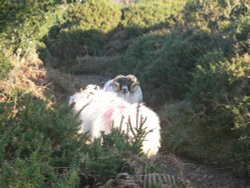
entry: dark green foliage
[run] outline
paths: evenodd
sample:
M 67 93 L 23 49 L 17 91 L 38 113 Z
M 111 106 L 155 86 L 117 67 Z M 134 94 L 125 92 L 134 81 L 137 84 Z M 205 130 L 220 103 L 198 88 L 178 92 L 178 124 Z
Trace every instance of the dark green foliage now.
M 50 46 L 51 55 L 58 58 L 59 60 L 64 61 L 70 60 L 90 54 L 90 55 L 99 54 L 101 47 L 102 47 L 106 37 L 101 33 L 99 31 L 93 30 L 85 31 L 79 30 L 75 30 L 77 31 L 67 32 L 62 31 L 55 41 L 54 39 L 50 41 L 52 43 L 48 43 Z
M 202 66 L 198 66 L 195 72 L 195 76 L 190 87 L 189 95 L 185 101 L 169 105 L 164 109 L 165 113 L 162 115 L 163 119 L 168 121 L 165 133 L 166 136 L 164 141 L 167 146 L 177 152 L 184 153 L 193 156 L 200 157 L 207 160 L 214 159 L 221 161 L 234 167 L 234 170 L 239 170 L 246 169 L 240 172 L 245 172 L 250 159 L 249 140 L 250 131 L 249 122 L 249 109 L 250 105 L 249 97 L 250 93 L 249 70 L 249 65 L 250 61 L 249 57 L 237 57 L 230 60 L 222 60 L 216 61 L 216 55 L 214 52 L 213 57 L 209 56 L 210 64 L 205 64 Z
M 233 164 L 238 165 L 246 169 L 249 164 L 249 124 L 248 122 L 249 104 L 249 13 L 243 0 L 240 4 L 209 2 L 205 1 L 200 5 L 195 1 L 186 4 L 183 14 L 177 21 L 175 27 L 168 29 L 155 31 L 138 38 L 129 48 L 117 66 L 118 70 L 125 74 L 133 73 L 138 76 L 144 91 L 145 100 L 151 104 L 162 104 L 163 101 L 171 101 L 173 104 L 166 109 L 162 109 L 161 116 L 163 119 L 167 118 L 164 134 L 164 145 L 176 151 L 192 156 L 223 161 L 227 164 Z M 234 8 L 241 10 L 238 13 Z M 184 102 L 179 102 L 180 98 Z
M 219 50 L 229 45 L 230 45 L 229 41 L 224 40 L 214 36 L 207 32 L 201 31 L 197 31 L 193 29 L 189 29 L 181 32 L 175 32 L 169 33 L 169 31 L 155 32 L 145 35 L 137 39 L 137 41 L 131 46 L 118 64 L 116 69 L 125 74 L 133 73 L 138 76 L 144 89 L 151 90 L 150 99 L 153 91 L 158 98 L 153 100 L 153 102 L 158 102 L 162 103 L 162 100 L 170 99 L 183 99 L 189 90 L 189 85 L 193 78 L 192 73 L 206 53 L 210 53 L 210 51 Z M 220 41 L 219 45 L 217 41 Z
M 89 156 L 91 160 L 88 160 L 87 163 L 88 166 L 91 171 L 97 174 L 103 180 L 107 180 L 110 178 L 114 177 L 117 173 L 126 171 L 132 174 L 134 173 L 134 170 L 130 164 L 131 162 L 130 155 L 142 155 L 141 150 L 142 139 L 139 134 L 136 136 L 136 140 L 132 141 L 128 136 L 128 135 L 122 132 L 118 129 L 113 129 L 112 134 L 102 136 L 102 139 L 95 140 L 94 144 L 90 146 L 90 153 L 89 151 L 90 156 Z M 101 143 L 103 140 L 103 144 Z
M 57 58 L 61 66 L 63 62 L 69 61 L 78 57 L 82 57 L 86 55 L 101 55 L 101 49 L 106 42 L 108 37 L 107 33 L 111 31 L 116 28 L 120 20 L 121 14 L 119 7 L 115 4 L 108 0 L 94 1 L 88 0 L 90 1 L 84 1 L 84 3 L 74 3 L 69 6 L 65 12 L 63 18 L 64 18 L 63 22 L 52 29 L 46 39 L 46 43 L 52 56 Z
M 55 109 L 48 108 L 43 101 L 23 93 L 8 98 L 8 102 L 0 103 L 0 145 L 0 165 L 1 169 L 0 180 L 1 187 L 43 187 L 47 186 L 54 187 L 73 187 L 88 186 L 89 184 L 87 176 L 95 176 L 100 181 L 105 181 L 126 169 L 132 173 L 134 172 L 130 164 L 130 158 L 124 156 L 129 155 L 141 155 L 141 146 L 144 135 L 143 130 L 132 140 L 124 133 L 119 130 L 115 130 L 109 135 L 103 135 L 102 138 L 95 140 L 94 144 L 86 145 L 87 138 L 85 134 L 81 135 L 77 135 L 78 125 L 69 107 L 60 106 Z M 80 175 L 85 173 L 85 176 Z
M 231 151 L 236 154 L 240 151 L 236 147 L 243 147 L 246 149 L 250 143 L 247 138 L 249 137 L 250 132 L 249 122 L 247 121 L 248 117 L 249 109 L 250 84 L 249 80 L 250 68 L 250 57 L 246 58 L 237 56 L 237 57 L 230 60 L 217 62 L 204 67 L 202 66 L 198 67 L 191 88 L 190 95 L 193 108 L 197 114 L 202 112 L 204 117 L 206 117 L 206 121 L 204 123 L 204 118 L 199 116 L 195 120 L 198 126 L 210 126 L 202 128 L 208 131 L 205 132 L 212 135 L 216 135 L 220 136 L 220 139 L 225 140 L 230 139 L 232 143 L 232 147 L 236 149 Z M 247 157 L 246 161 L 242 161 L 242 163 L 246 163 L 249 159 L 250 150 L 245 150 L 240 157 Z M 235 160 L 239 160 L 236 157 Z
M 191 79 L 187 86 L 187 91 L 183 102 L 177 102 L 167 106 L 168 107 L 162 110 L 167 112 L 161 116 L 168 121 L 166 131 L 165 143 L 170 148 L 176 151 L 208 160 L 212 159 L 221 161 L 226 164 L 231 164 L 228 166 L 234 166 L 234 170 L 246 170 L 240 172 L 246 172 L 250 160 L 249 139 L 250 129 L 248 120 L 249 108 L 249 66 L 250 60 L 248 51 L 245 47 L 249 45 L 246 28 L 249 28 L 249 16 L 242 16 L 242 14 L 233 17 L 229 16 L 223 19 L 221 17 L 224 13 L 215 11 L 214 14 L 220 14 L 213 17 L 212 15 L 207 17 L 209 19 L 214 19 L 214 23 L 221 27 L 214 28 L 204 25 L 210 20 L 200 20 L 199 25 L 196 21 L 192 27 L 210 31 L 208 40 L 201 43 L 205 48 L 205 53 L 200 54 L 195 54 L 193 61 L 196 61 L 196 65 L 188 71 Z M 206 4 L 203 4 L 203 10 L 207 13 L 211 11 L 207 8 Z M 189 22 L 200 17 L 196 16 L 191 18 L 187 17 Z M 198 13 L 193 12 L 193 16 Z M 224 39 L 219 39 L 222 35 Z M 192 44 L 189 48 L 193 48 Z M 202 49 L 201 45 L 198 49 Z M 221 7 L 216 7 L 221 10 Z
M 57 110 L 53 109 L 49 109 L 39 100 L 29 96 L 18 96 L 13 100 L 9 100 L 10 102 L 0 104 L 1 114 L 0 118 L 1 128 L 1 148 L 0 153 L 1 165 L 1 177 L 0 175 L 1 186 L 6 187 L 44 187 L 47 183 L 55 186 L 65 181 L 65 185 L 70 184 L 73 186 L 77 185 L 79 180 L 78 174 L 74 172 L 79 171 L 79 165 L 83 157 L 83 153 L 80 152 L 81 148 L 84 147 L 84 138 L 77 139 L 76 136 L 77 124 L 72 116 L 69 107 L 62 107 Z M 69 177 L 74 175 L 74 179 L 63 180 L 56 174 L 55 167 L 66 167 L 76 167 L 69 173 Z
M 77 44 L 83 48 L 83 54 L 77 54 L 78 58 L 87 54 L 93 55 L 94 54 L 100 54 L 100 49 L 106 41 L 107 37 L 105 34 L 115 29 L 120 21 L 121 13 L 119 7 L 115 4 L 108 0 L 103 0 L 99 1 L 93 0 L 88 0 L 81 4 L 79 3 L 73 4 L 69 7 L 64 16 L 65 22 L 56 41 Z M 64 48 L 64 46 L 62 45 L 59 47 Z M 77 49 L 76 47 L 72 49 Z

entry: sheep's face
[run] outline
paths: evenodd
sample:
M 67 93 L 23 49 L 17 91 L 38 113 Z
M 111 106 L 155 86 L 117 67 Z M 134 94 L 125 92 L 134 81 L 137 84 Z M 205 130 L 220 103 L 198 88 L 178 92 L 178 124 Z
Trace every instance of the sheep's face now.
M 132 75 L 122 76 L 124 75 L 119 75 L 113 79 L 112 86 L 114 91 L 118 93 L 121 93 L 125 95 L 130 92 L 131 93 L 135 93 L 139 86 L 139 83 L 136 77 Z

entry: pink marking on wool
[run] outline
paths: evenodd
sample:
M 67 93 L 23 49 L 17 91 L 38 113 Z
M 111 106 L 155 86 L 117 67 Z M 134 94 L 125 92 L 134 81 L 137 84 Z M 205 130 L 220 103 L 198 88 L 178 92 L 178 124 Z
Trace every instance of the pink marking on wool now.
M 105 116 L 105 123 L 104 124 L 105 132 L 110 133 L 111 132 L 111 128 L 112 118 L 114 112 L 114 108 L 112 108 L 108 109 L 105 113 L 104 118 Z
M 104 125 L 105 131 L 106 133 L 110 133 L 112 128 L 112 122 L 114 118 L 113 115 L 115 111 L 115 109 L 119 109 L 119 114 L 121 114 L 124 110 L 127 107 L 124 105 L 121 105 L 117 106 L 117 108 L 113 107 L 109 108 L 105 113 L 104 116 L 105 120 Z

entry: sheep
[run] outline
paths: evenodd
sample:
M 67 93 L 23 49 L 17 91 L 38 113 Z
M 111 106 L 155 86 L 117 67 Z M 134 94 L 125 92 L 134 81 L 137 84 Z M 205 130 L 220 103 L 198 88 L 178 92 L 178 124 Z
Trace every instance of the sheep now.
M 119 75 L 114 78 L 114 79 L 107 81 L 104 85 L 103 90 L 108 92 L 112 92 L 114 93 L 118 96 L 122 98 L 128 102 L 131 103 L 141 102 L 143 100 L 143 96 L 142 92 L 138 79 L 133 75 L 129 75 L 125 76 L 123 75 Z
M 70 97 L 69 105 L 73 105 L 73 110 L 75 114 L 79 114 L 79 118 L 81 121 L 80 129 L 79 133 L 88 132 L 90 141 L 93 142 L 95 138 L 99 138 L 101 135 L 101 131 L 107 134 L 111 133 L 113 127 L 116 128 L 121 128 L 121 130 L 126 132 L 128 129 L 127 125 L 131 125 L 130 130 L 128 133 L 129 137 L 133 138 L 135 135 L 134 131 L 141 124 L 144 131 L 145 129 L 146 134 L 142 144 L 142 150 L 149 158 L 157 153 L 160 147 L 160 121 L 158 115 L 153 111 L 141 103 L 135 103 L 131 104 L 120 98 L 110 92 L 106 92 L 102 90 L 93 90 L 93 88 L 88 88 L 75 94 Z

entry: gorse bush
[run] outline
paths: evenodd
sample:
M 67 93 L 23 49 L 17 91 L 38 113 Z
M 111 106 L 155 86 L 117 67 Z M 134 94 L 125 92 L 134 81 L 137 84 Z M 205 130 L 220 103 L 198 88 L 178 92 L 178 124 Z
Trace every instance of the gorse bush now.
M 121 16 L 121 12 L 118 6 L 110 1 L 106 0 L 97 1 L 89 0 L 82 3 L 73 3 L 69 5 L 64 13 L 63 18 L 60 25 L 55 26 L 51 31 L 46 39 L 46 43 L 52 56 L 57 58 L 61 65 L 63 60 L 70 60 L 87 55 L 101 55 L 101 49 L 107 40 L 108 35 L 107 33 L 115 29 L 118 25 L 120 21 Z
M 167 26 L 171 26 L 171 21 L 170 17 L 175 17 L 182 8 L 183 4 L 179 3 L 181 2 L 176 3 L 172 1 L 168 3 L 155 2 L 147 3 L 142 3 L 131 5 L 123 9 L 123 18 L 121 22 L 122 27 L 127 28 L 131 28 L 135 30 L 143 30 L 150 29 L 163 28 Z
M 2 171 L 0 180 L 3 187 L 43 187 L 48 183 L 52 185 L 61 184 L 63 180 L 57 175 L 54 168 L 57 167 L 76 167 L 69 176 L 74 175 L 74 183 L 72 179 L 68 179 L 68 184 L 71 180 L 71 185 L 76 185 L 79 178 L 73 171 L 79 170 L 79 164 L 83 154 L 79 152 L 84 145 L 84 139 L 74 139 L 77 128 L 77 124 L 71 114 L 69 109 L 64 107 L 57 110 L 49 109 L 44 105 L 44 102 L 30 96 L 20 94 L 7 101 L 9 102 L 1 103 L 1 115 L 0 119 L 1 125 L 1 149 L 0 153 L 1 161 L 1 167 Z
M 1 24 L 0 37 L 1 43 L 0 48 L 6 48 L 11 50 L 15 53 L 17 49 L 22 49 L 22 56 L 28 51 L 37 47 L 39 43 L 43 36 L 47 33 L 49 29 L 54 23 L 54 19 L 53 10 L 58 2 L 56 1 L 33 1 L 29 0 L 23 1 L 18 1 L 14 0 L 10 1 L 6 1 L 4 0 L 0 7 L 1 11 L 0 16 Z
M 196 1 L 188 1 L 182 12 L 182 16 L 178 17 L 173 27 L 154 31 L 137 38 L 122 57 L 115 68 L 120 72 L 124 74 L 134 73 L 138 77 L 144 90 L 145 100 L 151 104 L 162 104 L 163 101 L 172 101 L 171 110 L 177 112 L 169 114 L 169 106 L 163 110 L 161 117 L 166 118 L 166 123 L 172 122 L 165 128 L 167 129 L 164 144 L 175 151 L 180 151 L 191 156 L 201 157 L 207 159 L 217 159 L 227 163 L 247 167 L 249 164 L 249 150 L 245 148 L 249 145 L 248 139 L 249 135 L 249 125 L 247 122 L 249 110 L 249 87 L 248 65 L 249 61 L 249 10 L 245 1 L 239 3 L 227 2 L 222 3 L 205 1 L 198 5 Z
M 164 142 L 167 146 L 177 152 L 184 153 L 193 156 L 209 159 L 214 159 L 222 161 L 227 164 L 234 166 L 234 170 L 246 169 L 249 164 L 249 139 L 249 120 L 249 65 L 250 61 L 248 56 L 242 57 L 237 56 L 229 60 L 225 60 L 211 61 L 210 64 L 198 65 L 193 79 L 188 97 L 184 101 L 166 105 L 162 110 L 162 118 L 165 123 L 166 120 L 167 129 L 164 134 L 166 135 Z M 214 59 L 210 57 L 209 60 Z
M 181 32 L 174 32 L 170 33 L 169 31 L 153 32 L 137 39 L 129 48 L 126 53 L 121 59 L 121 60 L 117 65 L 117 69 L 124 74 L 132 73 L 138 76 L 143 88 L 152 92 L 155 92 L 156 99 L 153 99 L 153 102 L 161 102 L 167 99 L 184 99 L 189 89 L 189 85 L 193 78 L 192 73 L 197 65 L 201 62 L 205 55 L 211 51 L 216 51 L 228 47 L 224 44 L 230 44 L 230 42 L 219 37 L 211 35 L 209 32 L 199 31 L 192 29 L 188 29 Z M 218 45 L 217 41 L 221 41 L 222 42 Z M 152 99 L 152 95 L 148 96 Z M 149 100 L 146 96 L 146 100 Z
M 201 1 L 196 1 L 190 0 L 192 1 L 187 1 L 186 4 L 183 14 L 183 18 L 190 26 L 198 28 L 202 30 L 210 30 L 214 32 L 216 32 L 225 28 L 230 24 L 233 22 L 236 22 L 243 18 L 243 17 L 247 15 L 247 10 L 248 12 L 247 5 L 247 1 L 244 0 L 240 2 L 230 1 L 225 0 L 219 1 L 207 1 L 209 0 Z
M 130 159 L 129 155 L 142 155 L 141 148 L 144 133 L 142 132 L 136 136 L 134 140 L 129 139 L 127 135 L 119 130 L 115 130 L 109 135 L 104 135 L 99 139 L 95 140 L 93 144 L 86 145 L 87 138 L 87 134 L 78 135 L 77 132 L 79 123 L 69 107 L 65 106 L 59 106 L 55 109 L 48 106 L 42 101 L 30 95 L 20 92 L 10 97 L 6 101 L 0 103 L 0 121 L 1 125 L 0 142 L 1 146 L 0 151 L 1 168 L 0 181 L 2 187 L 74 187 L 89 186 L 98 182 L 104 182 L 113 177 L 118 173 L 124 170 L 129 171 L 133 174 L 134 170 L 130 165 Z M 90 179 L 96 179 L 94 182 L 90 183 Z
M 108 54 L 120 53 L 124 52 L 133 39 L 138 36 L 148 32 L 153 29 L 161 28 L 166 26 L 175 24 L 173 17 L 180 12 L 185 2 L 179 3 L 163 3 L 159 2 L 151 3 L 148 5 L 143 3 L 122 7 L 122 8 L 108 0 L 96 1 L 91 1 L 85 1 L 82 3 L 73 3 L 67 7 L 64 16 L 64 21 L 59 25 L 52 28 L 48 36 L 45 40 L 45 42 L 52 56 L 58 58 L 59 65 L 70 60 L 87 55 L 95 55 L 100 56 Z
M 167 128 L 164 134 L 166 135 L 164 142 L 167 146 L 175 151 L 202 158 L 208 160 L 219 160 L 234 167 L 234 170 L 240 170 L 245 169 L 245 174 L 249 163 L 249 131 L 249 123 L 247 123 L 249 108 L 249 58 L 248 49 L 244 47 L 249 46 L 247 36 L 250 30 L 246 31 L 249 26 L 249 22 L 247 23 L 249 16 L 245 16 L 245 8 L 243 13 L 235 14 L 232 18 L 233 13 L 228 13 L 228 17 L 221 18 L 223 12 L 216 12 L 221 16 L 207 17 L 208 19 L 213 18 L 214 23 L 221 27 L 211 27 L 205 24 L 211 21 L 204 19 L 197 26 L 195 21 L 193 27 L 207 33 L 209 37 L 202 42 L 198 49 L 205 47 L 203 53 L 194 54 L 193 59 L 194 65 L 193 69 L 188 70 L 189 79 L 184 80 L 187 85 L 187 89 L 183 101 L 167 105 L 162 110 L 162 116 Z M 210 11 L 210 7 L 205 4 L 201 7 L 207 15 Z M 187 17 L 190 23 L 200 17 L 196 15 L 191 19 Z M 244 6 L 244 4 L 238 4 L 237 6 Z M 194 15 L 200 13 L 194 11 Z M 228 10 L 227 6 L 223 8 Z M 227 24 L 222 27 L 223 23 Z M 224 38 L 220 38 L 223 34 Z
M 90 150 L 89 155 L 90 159 L 86 162 L 88 167 L 91 171 L 96 173 L 101 179 L 106 181 L 110 178 L 114 177 L 117 173 L 125 171 L 131 174 L 135 174 L 135 169 L 132 168 L 131 163 L 131 156 L 143 156 L 141 149 L 143 139 L 141 138 L 139 134 L 136 136 L 136 140 L 132 142 L 128 135 L 122 132 L 118 129 L 113 129 L 111 134 L 107 135 L 103 134 L 101 139 L 97 139 L 92 146 L 90 146 L 91 152 Z M 103 139 L 103 144 L 102 142 Z
M 111 1 L 107 0 L 85 0 L 82 4 L 80 3 L 72 4 L 68 9 L 65 16 L 66 23 L 70 25 L 69 30 L 76 28 L 81 29 L 85 31 L 91 30 L 95 30 L 106 33 L 111 31 L 115 28 L 116 28 L 119 22 L 120 22 L 121 14 L 119 7 Z
M 191 88 L 190 96 L 196 113 L 203 112 L 203 115 L 207 118 L 206 122 L 209 126 L 210 131 L 214 134 L 218 134 L 222 135 L 226 138 L 233 138 L 235 144 L 242 142 L 249 136 L 249 123 L 247 123 L 249 108 L 249 69 L 250 57 L 240 57 L 238 56 L 228 61 L 220 61 L 206 67 L 198 66 Z M 195 120 L 199 122 L 199 117 Z M 202 122 L 199 126 L 204 126 Z

